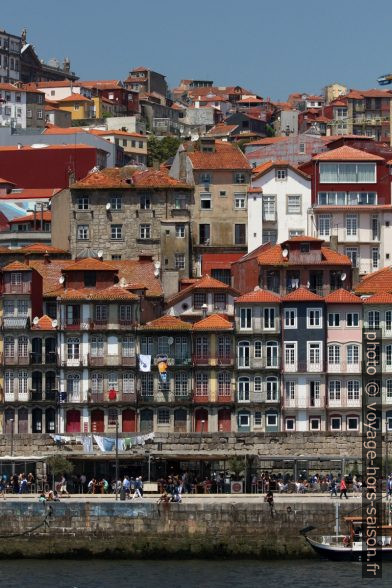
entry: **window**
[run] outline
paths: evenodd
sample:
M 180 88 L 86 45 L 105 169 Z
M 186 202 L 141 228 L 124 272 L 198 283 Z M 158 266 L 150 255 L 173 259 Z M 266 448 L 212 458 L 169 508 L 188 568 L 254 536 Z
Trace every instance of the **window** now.
M 286 381 L 285 384 L 285 391 L 286 401 L 295 400 L 296 381 Z
M 379 311 L 369 311 L 368 314 L 368 327 L 371 329 L 379 329 L 380 327 L 380 315 Z
M 297 309 L 291 308 L 286 308 L 284 311 L 284 323 L 285 329 L 292 329 L 297 328 Z
M 23 280 L 22 279 L 22 273 L 20 272 L 12 272 L 11 274 L 11 278 L 10 280 L 12 285 L 21 285 Z
M 271 230 L 263 230 L 262 233 L 262 242 L 263 244 L 267 243 L 276 244 L 277 240 L 277 230 L 273 229 L 269 229 Z
M 346 421 L 347 425 L 347 430 L 350 431 L 358 431 L 359 429 L 359 418 L 357 417 L 352 417 L 348 416 Z
M 267 414 L 266 417 L 267 421 L 266 423 L 267 427 L 276 427 L 278 423 L 278 418 L 277 414 Z
M 331 380 L 329 383 L 329 400 L 332 401 L 340 401 L 341 397 L 341 382 L 337 380 Z
M 81 196 L 83 197 L 78 197 L 77 202 L 77 206 L 78 210 L 88 210 L 89 208 L 89 197 L 87 196 Z
M 102 323 L 106 323 L 108 318 L 108 305 L 104 304 L 97 304 L 95 307 L 95 312 L 94 321 Z
M 339 327 L 340 325 L 340 314 L 338 313 L 329 313 L 328 316 L 328 326 L 331 327 Z
M 110 203 L 111 205 L 111 210 L 116 211 L 117 211 L 122 209 L 122 197 L 118 195 L 116 196 L 112 196 L 111 199 Z
M 6 395 L 13 394 L 14 392 L 14 372 L 10 372 L 6 371 L 4 375 L 5 385 L 5 390 L 4 390 Z
M 132 305 L 120 305 L 119 308 L 119 319 L 120 323 L 128 324 L 132 322 L 132 309 L 133 309 Z
M 175 254 L 175 269 L 178 270 L 184 270 L 185 268 L 185 255 L 183 254 L 177 254 L 179 253 Z
M 308 307 L 307 312 L 307 328 L 322 328 L 322 309 L 317 308 L 313 309 Z
M 207 336 L 198 336 L 195 340 L 195 352 L 196 358 L 207 359 L 208 359 L 209 349 L 209 341 Z
M 345 251 L 346 255 L 348 256 L 351 261 L 352 265 L 354 268 L 358 267 L 359 256 L 358 255 L 358 248 L 356 247 L 347 247 Z
M 205 172 L 200 174 L 200 183 L 206 184 L 210 184 L 212 181 L 212 175 L 209 173 L 205 173 Z
M 89 238 L 89 226 L 87 225 L 78 225 L 77 228 L 77 239 L 80 240 L 88 240 Z
M 122 238 L 122 225 L 120 224 L 115 224 L 111 225 L 111 239 L 114 240 L 121 240 Z
M 157 421 L 158 425 L 161 424 L 170 424 L 170 410 L 166 408 L 159 408 L 158 410 Z
M 254 416 L 254 425 L 257 426 L 261 426 L 262 424 L 262 412 L 260 411 L 255 411 Z
M 80 106 L 79 104 L 75 103 L 74 104 L 74 108 L 75 112 L 77 110 L 79 110 Z
M 220 197 L 226 197 L 226 191 L 220 191 L 219 194 Z
M 211 276 L 216 279 L 230 286 L 231 284 L 231 273 L 230 269 L 211 269 Z
M 85 271 L 84 274 L 84 286 L 87 287 L 95 287 L 96 285 L 96 273 L 97 272 L 89 270 L 91 271 Z
M 285 427 L 286 431 L 294 431 L 295 429 L 295 417 L 286 417 L 285 422 Z
M 17 300 L 17 307 L 16 305 L 17 315 L 20 316 L 24 316 L 28 314 L 28 301 L 26 300 Z
M 226 294 L 224 293 L 214 293 L 213 297 L 214 303 L 214 310 L 218 310 L 223 311 L 221 310 L 226 310 L 226 305 L 227 303 L 226 298 Z
M 264 329 L 267 330 L 273 330 L 275 327 L 275 309 L 273 308 L 264 308 Z
M 247 329 L 251 329 L 252 325 L 252 309 L 250 308 L 240 308 L 240 329 L 244 330 Z
M 238 413 L 238 427 L 249 427 L 250 425 L 250 417 L 249 413 L 245 412 L 245 413 L 240 412 L 242 413 Z
M 386 383 L 386 396 L 388 399 L 392 399 L 392 380 L 387 380 Z
M 250 346 L 248 341 L 240 341 L 238 344 L 238 367 L 241 368 L 245 368 L 250 367 Z
M 122 258 L 121 254 L 113 254 L 112 256 L 111 254 L 111 259 L 115 261 L 119 260 L 123 259 Z
M 236 209 L 245 209 L 246 207 L 246 195 L 244 194 L 234 194 L 235 208 Z
M 126 336 L 122 338 L 122 356 L 125 357 L 135 357 L 135 340 L 134 336 L 129 335 L 131 336 Z
M 285 359 L 285 366 L 288 367 L 292 366 L 292 367 L 296 365 L 296 353 L 297 349 L 296 347 L 296 343 L 287 343 L 287 341 L 284 345 Z
M 267 341 L 266 346 L 266 360 L 267 367 L 278 367 L 278 343 L 275 341 Z
M 320 183 L 376 183 L 376 163 L 320 163 Z
M 244 184 L 246 181 L 246 174 L 244 173 L 238 172 L 234 174 L 234 183 L 237 184 Z
M 150 239 L 151 237 L 151 225 L 149 224 L 141 224 L 140 227 L 140 239 Z
M 174 381 L 175 385 L 175 396 L 182 396 L 184 397 L 188 395 L 188 376 L 186 372 L 176 372 L 175 375 Z
M 140 209 L 144 210 L 152 208 L 151 207 L 151 202 L 150 195 L 148 194 L 140 194 L 139 199 L 140 205 Z
M 379 249 L 377 246 L 376 248 L 372 248 L 371 252 L 372 262 L 372 269 L 378 269 L 379 265 L 379 260 L 380 256 L 379 253 Z
M 289 237 L 290 239 L 296 236 L 302 236 L 304 235 L 304 231 L 302 230 L 292 229 L 294 230 L 289 230 Z
M 210 245 L 210 225 L 208 224 L 200 224 L 199 227 L 199 243 L 202 245 Z
M 331 216 L 329 215 L 319 215 L 318 218 L 318 232 L 320 237 L 323 236 L 328 236 L 330 235 L 331 223 Z
M 43 119 L 43 112 L 42 110 L 38 110 L 37 113 L 37 118 L 39 119 Z
M 263 195 L 262 205 L 263 207 L 263 220 L 268 221 L 273 221 L 273 223 L 276 219 L 276 196 L 274 195 Z
M 332 431 L 340 431 L 341 429 L 341 418 L 340 416 L 338 417 L 331 417 L 330 422 L 330 427 Z
M 90 350 L 91 348 L 91 356 L 94 357 L 103 357 L 104 355 L 104 340 L 102 336 L 93 336 L 91 339 Z
M 311 431 L 316 431 L 320 430 L 320 418 L 318 417 L 311 417 L 309 420 L 309 427 Z
M 198 292 L 200 293 L 195 292 L 193 296 L 193 305 L 194 309 L 201 309 L 203 306 L 207 301 L 207 295 L 206 293 Z
M 353 344 L 349 344 L 347 347 L 347 364 L 350 365 L 355 365 L 359 364 L 359 345 Z M 391 359 L 392 361 L 392 357 L 391 355 Z
M 67 358 L 70 359 L 79 359 L 80 355 L 80 340 L 77 338 L 69 338 L 67 341 Z
M 14 357 L 15 346 L 14 343 L 14 338 L 8 336 L 4 338 L 4 354 L 6 358 L 10 358 Z
M 340 363 L 340 345 L 333 344 L 328 346 L 328 363 L 331 365 L 339 365 Z
M 357 236 L 358 223 L 358 219 L 357 215 L 353 215 L 349 214 L 350 215 L 346 215 L 346 232 L 347 236 Z
M 250 382 L 249 378 L 245 377 L 241 377 L 238 381 L 238 402 L 249 402 L 250 398 Z
M 197 396 L 201 396 L 208 397 L 208 374 L 204 372 L 197 372 L 195 376 L 195 395 Z
M 378 240 L 379 238 L 379 222 L 377 214 L 376 216 L 372 216 L 371 220 L 372 238 L 374 240 Z
M 308 343 L 308 361 L 311 366 L 318 365 L 320 365 L 321 361 L 321 343 L 316 342 L 318 343 Z
M 254 358 L 259 359 L 263 358 L 262 357 L 262 343 L 260 340 L 256 340 L 255 342 L 254 340 Z
M 135 380 L 134 373 L 132 372 L 124 372 L 122 376 L 122 390 L 123 394 L 131 394 L 135 393 Z
M 28 391 L 28 372 L 26 371 L 19 371 L 18 374 L 18 394 L 21 395 L 27 395 Z
M 14 301 L 6 299 L 6 300 L 3 301 L 3 310 L 4 316 L 12 316 L 14 315 L 15 307 Z
M 301 195 L 287 195 L 287 214 L 301 214 L 302 210 L 302 199 Z
M 67 380 L 66 385 L 67 393 L 71 398 L 69 399 L 76 401 L 80 399 L 79 397 L 80 391 L 80 375 L 78 374 L 68 374 L 67 376 Z
M 200 208 L 204 210 L 210 209 L 212 208 L 211 195 L 210 193 L 201 193 L 200 196 Z
M 143 373 L 145 372 L 141 373 L 141 395 L 143 396 L 152 397 L 153 395 L 154 383 L 153 378 L 153 374 L 151 373 Z
M 28 355 L 28 338 L 24 336 L 18 338 L 18 356 L 21 357 L 27 357 Z
M 275 172 L 275 179 L 278 180 L 282 181 L 283 180 L 287 180 L 287 169 L 282 169 L 276 169 Z
M 277 378 L 273 377 L 267 377 L 266 382 L 266 389 L 267 393 L 266 397 L 267 401 L 275 401 L 275 403 L 278 399 L 278 382 Z
M 349 327 L 358 327 L 359 325 L 359 313 L 347 313 L 346 318 L 346 326 Z
M 189 360 L 188 339 L 185 337 L 176 337 L 175 340 L 175 358 L 183 361 L 184 360 Z
M 230 397 L 231 395 L 231 376 L 230 372 L 219 372 L 218 375 L 218 396 L 221 397 L 225 396 L 226 397 Z
M 390 332 L 392 329 L 392 311 L 386 311 L 385 314 L 385 331 Z
M 177 238 L 185 238 L 185 225 L 183 224 L 176 224 L 175 227 L 175 234 Z
M 392 345 L 386 345 L 385 349 L 386 365 L 388 367 L 392 367 Z
M 254 379 L 254 392 L 257 393 L 261 393 L 262 391 L 262 380 L 261 376 L 255 376 Z
M 238 245 L 244 245 L 246 242 L 246 224 L 235 224 L 235 244 Z
M 348 381 L 347 383 L 347 387 L 348 401 L 359 401 L 360 393 L 360 383 L 357 379 L 353 381 Z

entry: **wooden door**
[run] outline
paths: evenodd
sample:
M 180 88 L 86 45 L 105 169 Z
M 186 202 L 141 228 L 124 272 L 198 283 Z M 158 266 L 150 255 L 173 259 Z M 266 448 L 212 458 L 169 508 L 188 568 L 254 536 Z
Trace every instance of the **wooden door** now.
M 218 411 L 218 431 L 221 432 L 231 432 L 231 410 L 228 408 L 223 408 Z
M 91 411 L 91 431 L 94 433 L 100 433 L 104 432 L 105 428 L 104 423 L 104 411 L 102 410 L 96 409 Z
M 129 409 L 125 409 L 122 413 L 122 431 L 125 432 L 136 432 L 136 414 L 135 410 Z
M 202 409 L 197 409 L 195 412 L 195 432 L 208 432 L 208 413 L 207 409 L 201 408 Z
M 76 410 L 70 410 L 67 412 L 66 427 L 66 432 L 69 433 L 80 433 L 81 431 L 80 418 L 80 411 Z

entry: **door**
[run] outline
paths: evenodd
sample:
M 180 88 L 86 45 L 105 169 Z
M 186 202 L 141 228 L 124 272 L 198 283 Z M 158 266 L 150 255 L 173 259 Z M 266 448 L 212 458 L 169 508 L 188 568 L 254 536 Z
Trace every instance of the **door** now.
M 27 434 L 28 432 L 28 410 L 25 408 L 20 408 L 18 412 L 18 433 L 21 434 Z
M 186 409 L 180 408 L 174 410 L 174 432 L 187 432 L 187 413 Z
M 42 362 L 42 339 L 40 338 L 35 337 L 33 338 L 32 339 L 32 363 L 41 364 Z
M 140 432 L 145 433 L 152 432 L 153 430 L 153 411 L 149 409 L 145 409 L 140 412 Z
M 80 433 L 81 429 L 80 420 L 80 411 L 76 410 L 70 410 L 67 412 L 66 425 L 66 432 L 69 433 L 73 433 L 75 432 Z
M 35 433 L 42 433 L 42 410 L 38 408 L 36 408 L 32 410 L 32 432 Z
M 46 409 L 45 414 L 45 432 L 48 433 L 54 433 L 55 431 L 55 426 L 56 412 L 54 408 L 51 407 Z
M 197 409 L 195 412 L 195 432 L 208 432 L 208 413 L 207 409 Z
M 91 431 L 94 433 L 100 433 L 104 432 L 105 427 L 104 426 L 104 414 L 103 410 L 96 409 L 91 411 Z
M 56 339 L 52 337 L 49 337 L 45 339 L 45 363 L 48 364 L 52 364 L 56 362 Z
M 221 432 L 231 432 L 231 410 L 228 408 L 223 408 L 218 411 L 218 431 Z
M 15 418 L 15 411 L 12 409 L 6 409 L 5 412 L 5 423 L 4 432 L 7 434 L 11 434 L 11 433 L 15 432 L 14 424 Z
M 125 409 L 122 413 L 122 431 L 125 432 L 135 432 L 136 430 L 136 414 L 135 410 L 129 409 Z

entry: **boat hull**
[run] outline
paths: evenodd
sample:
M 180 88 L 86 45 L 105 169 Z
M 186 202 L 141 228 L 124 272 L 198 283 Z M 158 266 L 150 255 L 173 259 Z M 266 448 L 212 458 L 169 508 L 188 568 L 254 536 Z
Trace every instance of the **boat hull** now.
M 316 553 L 322 557 L 334 561 L 341 561 L 362 562 L 367 560 L 367 551 L 344 546 L 340 547 L 336 547 L 320 543 L 307 537 L 306 540 Z M 379 554 L 381 561 L 388 561 L 392 562 L 392 548 L 388 547 L 379 549 Z

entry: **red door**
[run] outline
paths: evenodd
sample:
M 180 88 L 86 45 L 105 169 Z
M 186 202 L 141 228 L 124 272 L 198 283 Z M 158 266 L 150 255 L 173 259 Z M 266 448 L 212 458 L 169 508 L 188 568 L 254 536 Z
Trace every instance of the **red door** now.
M 80 411 L 76 410 L 69 410 L 67 413 L 66 428 L 66 432 L 69 433 L 76 433 L 74 432 L 80 433 L 81 431 L 80 418 Z
M 122 412 L 122 431 L 125 432 L 136 432 L 136 412 L 131 409 L 127 409 Z
M 104 432 L 104 413 L 102 410 L 96 409 L 91 412 L 91 431 L 94 433 L 100 433 Z
M 201 408 L 203 409 L 197 409 L 195 412 L 195 432 L 208 432 L 208 413 L 207 409 Z
M 218 411 L 218 431 L 221 432 L 231 432 L 231 410 L 227 408 L 223 408 Z

